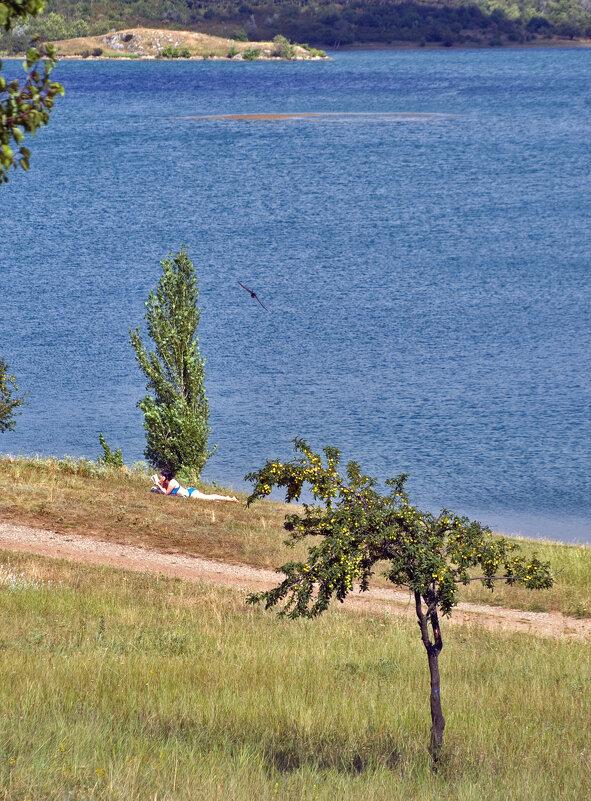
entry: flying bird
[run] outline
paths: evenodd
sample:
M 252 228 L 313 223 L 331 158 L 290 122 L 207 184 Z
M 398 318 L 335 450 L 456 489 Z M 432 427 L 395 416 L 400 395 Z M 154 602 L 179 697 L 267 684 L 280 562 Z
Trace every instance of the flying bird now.
M 254 291 L 250 290 L 239 281 L 237 281 L 240 287 L 241 287 L 245 290 L 250 294 L 251 298 L 255 299 L 265 310 L 268 310 L 266 306 L 263 304 Z

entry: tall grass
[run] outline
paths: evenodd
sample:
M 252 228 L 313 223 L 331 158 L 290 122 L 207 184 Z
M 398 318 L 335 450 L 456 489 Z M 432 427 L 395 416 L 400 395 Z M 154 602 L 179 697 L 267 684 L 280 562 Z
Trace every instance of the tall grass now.
M 290 622 L 246 605 L 241 593 L 109 569 L 89 568 L 22 555 L 3 555 L 0 571 L 0 598 L 3 626 L 0 636 L 0 799 L 4 801 L 71 800 L 224 799 L 348 799 L 380 801 L 395 799 L 523 799 L 584 801 L 591 776 L 591 708 L 585 699 L 591 680 L 591 644 L 492 634 L 470 628 L 447 627 L 441 660 L 443 701 L 448 724 L 444 757 L 439 774 L 432 775 L 426 750 L 429 722 L 427 661 L 414 624 L 398 618 L 332 612 L 317 620 Z

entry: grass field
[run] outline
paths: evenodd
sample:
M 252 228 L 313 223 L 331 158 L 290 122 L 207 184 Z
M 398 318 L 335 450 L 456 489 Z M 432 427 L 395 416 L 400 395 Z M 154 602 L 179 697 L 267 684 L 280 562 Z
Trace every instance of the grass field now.
M 306 554 L 306 544 L 299 544 L 295 550 L 284 546 L 286 534 L 282 526 L 285 514 L 293 508 L 282 503 L 262 502 L 246 508 L 246 495 L 237 493 L 243 502 L 239 505 L 188 501 L 160 496 L 149 492 L 150 480 L 144 471 L 102 469 L 90 462 L 68 460 L 10 458 L 0 458 L 0 519 L 54 530 L 61 533 L 76 532 L 110 541 L 155 548 L 164 552 L 179 552 L 260 567 L 275 568 L 292 558 Z M 560 611 L 568 616 L 591 617 L 591 548 L 549 542 L 524 540 L 519 542 L 526 553 L 537 552 L 542 559 L 550 561 L 557 581 L 551 590 L 537 591 L 499 585 L 492 594 L 477 583 L 461 589 L 461 600 L 489 603 L 532 611 Z M 379 573 L 375 577 L 376 586 L 389 586 Z
M 441 660 L 443 705 L 447 719 L 446 742 L 439 774 L 431 773 L 427 752 L 429 722 L 427 661 L 414 623 L 393 617 L 330 612 L 318 620 L 290 622 L 245 605 L 242 593 L 116 570 L 85 567 L 26 555 L 1 554 L 0 587 L 3 626 L 0 635 L 0 797 L 2 801 L 162 800 L 343 799 L 375 801 L 410 799 L 584 801 L 591 778 L 591 708 L 586 699 L 591 680 L 591 644 L 487 633 L 473 628 L 447 627 Z

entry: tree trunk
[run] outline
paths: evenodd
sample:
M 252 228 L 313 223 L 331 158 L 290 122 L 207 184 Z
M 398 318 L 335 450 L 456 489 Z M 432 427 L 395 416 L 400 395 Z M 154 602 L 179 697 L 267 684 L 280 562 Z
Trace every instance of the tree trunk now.
M 442 711 L 440 692 L 440 680 L 438 658 L 443 646 L 436 607 L 433 599 L 426 597 L 427 608 L 426 615 L 423 609 L 423 599 L 419 593 L 415 591 L 415 606 L 423 643 L 427 652 L 430 675 L 430 706 L 432 726 L 429 751 L 434 763 L 437 763 L 439 755 L 443 742 L 443 734 L 445 726 L 445 721 Z M 431 627 L 433 639 L 429 638 L 429 623 Z
M 440 691 L 440 682 L 438 660 L 438 652 L 428 653 L 431 686 L 430 703 L 431 717 L 432 723 L 430 745 L 429 752 L 436 763 L 443 741 L 443 734 L 445 726 L 445 720 L 442 711 Z

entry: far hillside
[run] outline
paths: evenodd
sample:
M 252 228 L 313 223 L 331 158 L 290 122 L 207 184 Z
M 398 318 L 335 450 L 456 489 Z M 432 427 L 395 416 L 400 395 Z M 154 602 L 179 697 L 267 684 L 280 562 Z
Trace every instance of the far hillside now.
M 276 35 L 284 35 L 291 43 L 307 42 L 317 47 L 337 47 L 374 44 L 388 46 L 494 46 L 550 42 L 591 44 L 591 0 L 433 0 L 426 2 L 400 0 L 352 0 L 336 3 L 325 0 L 274 0 L 246 0 L 240 3 L 218 0 L 84 0 L 46 0 L 44 14 L 16 28 L 12 34 L 0 37 L 0 51 L 15 52 L 24 50 L 31 34 L 38 33 L 45 39 L 54 41 L 87 36 L 102 36 L 112 31 L 142 27 L 190 30 L 239 41 L 272 41 Z

